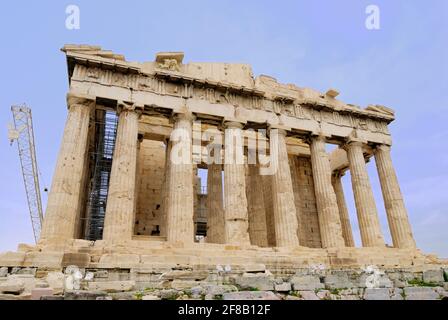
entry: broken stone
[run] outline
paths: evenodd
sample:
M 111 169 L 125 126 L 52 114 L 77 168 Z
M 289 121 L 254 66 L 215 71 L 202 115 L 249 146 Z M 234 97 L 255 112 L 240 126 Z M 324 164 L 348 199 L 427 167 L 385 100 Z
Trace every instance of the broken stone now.
M 6 277 L 8 274 L 8 268 L 6 267 L 1 267 L 0 270 L 0 277 Z
M 364 300 L 390 300 L 390 293 L 388 288 L 367 288 L 364 293 Z
M 432 288 L 426 287 L 407 287 L 403 289 L 405 294 L 406 300 L 435 300 L 439 298 L 439 294 Z
M 97 300 L 98 297 L 107 296 L 107 293 L 103 291 L 90 291 L 77 290 L 73 291 L 66 291 L 64 295 L 64 300 Z
M 45 296 L 49 296 L 53 295 L 53 289 L 49 288 L 36 288 L 31 291 L 31 300 L 41 300 L 41 297 Z
M 256 289 L 262 291 L 267 291 L 274 290 L 274 281 L 271 276 L 267 276 L 263 274 L 256 274 L 246 273 L 242 276 L 234 277 L 234 284 L 244 289 Z
M 25 289 L 25 285 L 24 282 L 18 279 L 10 278 L 9 277 L 6 281 L 0 282 L 0 291 L 1 293 L 10 294 L 18 294 L 22 293 Z
M 280 284 L 275 284 L 274 289 L 278 292 L 288 292 L 292 290 L 292 288 L 291 283 L 287 282 L 284 282 Z
M 319 300 L 319 298 L 314 291 L 298 291 L 298 295 L 304 300 Z
M 444 281 L 444 274 L 442 269 L 438 270 L 428 270 L 423 272 L 423 281 L 427 283 L 431 283 L 442 284 Z
M 146 295 L 142 297 L 142 300 L 160 300 L 162 299 L 157 296 L 153 295 Z
M 237 292 L 227 293 L 223 294 L 223 300 L 280 300 L 280 298 L 270 291 L 239 291 L 241 292 Z
M 311 291 L 324 288 L 324 286 L 320 281 L 319 277 L 315 276 L 308 275 L 305 275 L 301 276 L 295 276 L 290 279 L 290 283 L 292 284 L 293 290 L 298 291 L 304 290 L 305 291 Z
M 349 280 L 348 276 L 349 275 L 340 273 L 341 274 L 327 275 L 324 279 L 325 287 L 328 289 L 337 289 L 350 288 L 354 287 L 353 283 Z
M 130 291 L 134 289 L 135 287 L 135 281 L 93 281 L 88 283 L 88 286 L 89 290 L 95 290 L 109 292 L 113 292 Z

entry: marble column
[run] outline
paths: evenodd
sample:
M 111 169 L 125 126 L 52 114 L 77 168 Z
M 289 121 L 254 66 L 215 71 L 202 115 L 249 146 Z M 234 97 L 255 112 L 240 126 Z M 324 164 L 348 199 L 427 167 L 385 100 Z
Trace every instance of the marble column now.
M 88 139 L 90 117 L 95 107 L 95 98 L 70 94 L 66 97 L 69 110 L 63 136 L 51 187 L 40 239 L 43 240 L 58 240 L 73 239 L 75 235 L 76 220 L 80 218 L 81 202 L 81 196 L 84 191 L 83 181 L 84 171 L 88 164 Z
M 171 138 L 172 145 L 171 150 L 169 170 L 169 185 L 167 215 L 167 240 L 174 243 L 179 242 L 186 244 L 190 244 L 194 242 L 194 221 L 193 223 L 194 209 L 192 146 L 192 124 L 194 116 L 188 113 L 184 114 L 176 114 L 174 120 L 174 129 Z
M 331 181 L 331 171 L 329 159 L 325 147 L 325 137 L 321 136 L 311 137 L 311 144 L 310 142 L 312 168 L 314 183 L 319 222 L 322 244 L 323 248 L 334 247 L 344 247 L 345 243 L 342 234 L 342 230 L 336 196 Z
M 274 214 L 274 223 L 276 239 L 276 245 L 279 247 L 291 247 L 299 245 L 297 233 L 298 227 L 293 188 L 292 183 L 289 162 L 286 145 L 286 131 L 281 129 L 270 129 L 270 138 L 272 143 L 271 158 L 276 164 L 276 169 L 272 177 L 272 194 Z
M 243 148 L 242 124 L 237 122 L 226 122 L 225 139 L 225 152 L 224 175 L 224 200 L 225 222 L 225 244 L 250 245 L 250 240 L 248 230 L 248 217 L 246 191 L 245 176 L 245 170 Z
M 268 247 L 268 241 L 267 234 L 266 215 L 263 194 L 263 182 L 262 177 L 259 173 L 259 169 L 258 165 L 250 164 L 247 169 L 248 170 L 247 179 L 246 191 L 248 203 L 249 231 L 250 240 L 252 245 L 256 245 L 262 247 Z
M 384 247 L 385 245 L 380 226 L 379 219 L 373 193 L 370 182 L 367 170 L 361 142 L 357 141 L 353 141 L 348 143 L 344 148 L 346 149 L 349 162 L 349 167 L 351 175 L 352 185 L 357 213 L 363 247 Z
M 276 240 L 274 224 L 274 216 L 273 212 L 274 212 L 273 206 L 272 195 L 272 176 L 268 175 L 264 175 L 260 177 L 262 177 L 263 189 L 263 196 L 265 211 L 266 218 L 267 234 L 267 243 L 269 247 L 276 247 Z
M 171 149 L 172 145 L 168 138 L 165 142 L 165 156 L 164 177 L 162 191 L 161 195 L 162 201 L 162 213 L 160 231 L 160 236 L 165 237 L 167 233 L 166 231 L 167 221 L 168 201 L 170 174 L 170 159 Z
M 206 241 L 209 243 L 219 243 L 223 244 L 225 240 L 225 220 L 223 206 L 222 170 L 222 164 L 208 164 L 207 185 L 207 236 Z
M 103 235 L 103 239 L 115 243 L 132 239 L 135 220 L 136 178 L 138 143 L 138 122 L 141 112 L 136 109 L 134 105 L 120 101 L 118 108 L 119 115 L 115 147 L 113 157 L 105 217 Z
M 382 191 L 389 226 L 394 247 L 401 248 L 415 248 L 416 244 L 412 234 L 412 232 L 407 213 L 395 170 L 394 169 L 390 153 L 390 147 L 386 145 L 380 145 L 375 148 L 375 159 Z
M 350 247 L 355 247 L 353 236 L 349 215 L 348 209 L 346 203 L 344 192 L 342 184 L 342 178 L 343 174 L 341 172 L 337 172 L 333 174 L 332 179 L 333 186 L 336 196 L 342 228 L 342 232 L 345 243 L 345 246 Z

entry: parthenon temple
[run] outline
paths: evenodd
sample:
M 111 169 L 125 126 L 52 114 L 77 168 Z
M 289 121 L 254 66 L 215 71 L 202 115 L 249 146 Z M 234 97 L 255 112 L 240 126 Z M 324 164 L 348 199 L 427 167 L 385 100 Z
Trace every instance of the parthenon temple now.
M 267 75 L 253 76 L 250 65 L 235 63 L 185 62 L 182 52 L 157 53 L 154 61 L 140 63 L 127 61 L 124 56 L 95 46 L 67 45 L 62 50 L 67 58 L 69 89 L 67 97 L 68 114 L 48 200 L 40 241 L 35 245 L 20 245 L 18 252 L 0 256 L 0 260 L 11 265 L 54 267 L 74 264 L 85 267 L 112 268 L 131 268 L 161 263 L 200 265 L 244 265 L 259 263 L 279 269 L 322 263 L 328 266 L 360 266 L 372 264 L 387 266 L 409 266 L 424 262 L 426 258 L 417 248 L 391 156 L 392 139 L 387 125 L 396 119 L 393 110 L 381 105 L 370 105 L 364 108 L 337 100 L 339 92 L 331 88 L 324 93 L 291 84 L 283 84 Z M 361 243 L 357 247 L 341 178 L 349 171 Z M 367 164 L 373 156 L 382 191 L 382 203 L 375 201 Z M 276 154 L 276 170 L 268 174 L 261 174 L 267 165 L 261 162 L 256 149 L 262 144 L 266 145 L 266 156 Z M 387 244 L 379 221 L 378 208 L 384 205 L 392 242 Z M 206 155 L 218 141 L 207 136 L 208 131 L 222 138 L 222 151 L 212 155 L 216 162 L 205 161 Z M 232 161 L 235 155 L 241 155 L 244 162 Z M 189 161 L 173 161 L 173 154 Z

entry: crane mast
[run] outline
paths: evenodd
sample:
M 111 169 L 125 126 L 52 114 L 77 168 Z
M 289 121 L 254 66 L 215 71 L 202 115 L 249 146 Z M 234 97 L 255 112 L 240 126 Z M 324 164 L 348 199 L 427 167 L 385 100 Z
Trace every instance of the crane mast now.
M 43 215 L 39 180 L 39 176 L 35 148 L 33 127 L 31 109 L 25 105 L 20 106 L 12 106 L 11 109 L 14 122 L 9 131 L 9 137 L 12 146 L 14 141 L 17 141 L 18 150 L 28 205 L 34 236 L 36 243 L 39 239 L 43 219 Z

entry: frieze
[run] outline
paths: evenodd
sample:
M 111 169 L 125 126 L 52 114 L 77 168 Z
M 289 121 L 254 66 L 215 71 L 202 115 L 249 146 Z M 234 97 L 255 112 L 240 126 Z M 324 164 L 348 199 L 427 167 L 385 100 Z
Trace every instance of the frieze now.
M 149 75 L 137 74 L 127 74 L 110 70 L 106 70 L 96 67 L 88 67 L 81 65 L 77 65 L 74 70 L 72 80 L 93 82 L 105 85 L 130 88 L 134 90 L 146 91 L 163 95 L 168 95 L 190 99 L 204 100 L 212 104 L 229 104 L 238 107 L 242 107 L 251 110 L 259 110 L 266 111 L 306 120 L 312 120 L 322 123 L 326 123 L 363 130 L 388 134 L 387 120 L 370 118 L 366 115 L 358 115 L 348 111 L 338 111 L 332 110 L 321 105 L 315 106 L 307 101 L 299 103 L 295 102 L 294 99 L 282 96 L 278 96 L 271 99 L 257 95 L 251 95 L 250 93 L 240 94 L 223 86 L 219 87 L 208 87 L 205 83 L 183 82 L 179 81 L 175 82 L 171 82 L 161 78 Z

